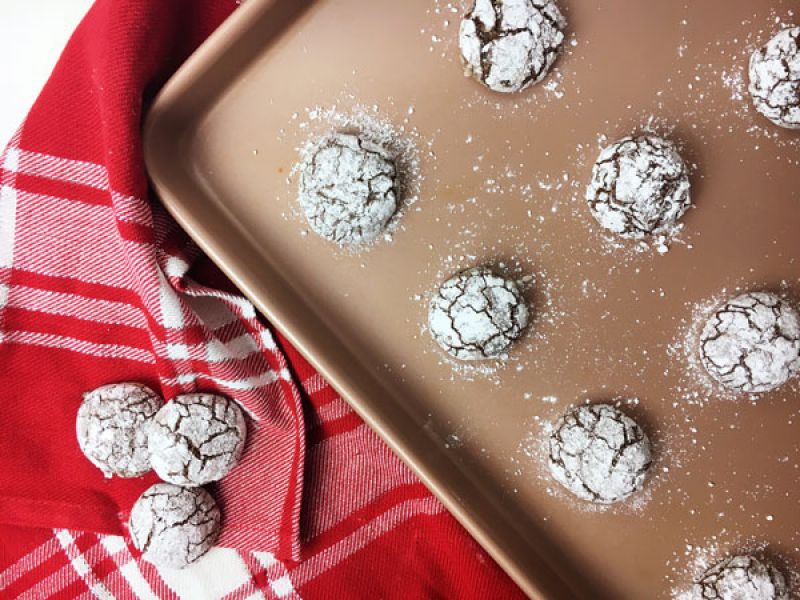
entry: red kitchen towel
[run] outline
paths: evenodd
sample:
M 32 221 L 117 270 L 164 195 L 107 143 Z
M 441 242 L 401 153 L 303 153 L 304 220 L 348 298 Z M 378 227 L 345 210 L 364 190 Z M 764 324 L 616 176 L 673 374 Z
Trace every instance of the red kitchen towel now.
M 75 416 L 83 391 L 110 382 L 135 379 L 162 391 L 166 398 L 193 390 L 217 390 L 240 401 L 250 414 L 249 441 L 241 464 L 213 491 L 225 514 L 221 542 L 247 565 L 247 579 L 229 597 L 403 597 L 511 597 L 519 592 L 410 473 L 310 367 L 260 321 L 251 304 L 234 292 L 150 195 L 142 158 L 140 133 L 143 110 L 176 67 L 239 4 L 233 0 L 98 0 L 74 35 L 32 111 L 0 160 L 0 386 L 0 595 L 34 597 L 129 596 L 175 598 L 174 586 L 155 570 L 131 555 L 117 537 L 133 500 L 155 479 L 107 480 L 79 452 L 74 431 Z
M 133 556 L 121 538 L 60 529 L 55 531 L 0 526 L 0 590 L 12 598 L 104 598 L 257 600 L 262 599 L 397 599 L 438 598 L 449 599 L 522 598 L 522 594 L 406 468 L 310 366 L 287 345 L 287 354 L 306 404 L 308 431 L 305 501 L 301 519 L 303 538 L 300 562 L 282 561 L 269 552 L 222 551 L 217 548 L 183 571 L 160 570 Z
M 75 438 L 75 417 L 82 392 L 112 381 L 137 380 L 161 390 L 165 397 L 194 390 L 216 390 L 236 398 L 251 415 L 248 443 L 240 466 L 214 491 L 227 519 L 220 543 L 228 546 L 274 548 L 281 557 L 297 558 L 304 455 L 302 408 L 284 358 L 267 330 L 258 321 L 252 305 L 239 296 L 209 288 L 195 281 L 190 271 L 197 249 L 157 203 L 150 203 L 140 140 L 143 106 L 181 61 L 235 7 L 233 2 L 103 0 L 96 3 L 68 45 L 51 78 L 3 158 L 0 179 L 0 313 L 2 383 L 7 399 L 0 413 L 0 520 L 22 525 L 66 527 L 120 533 L 120 518 L 155 476 L 135 480 L 107 479 L 80 454 Z

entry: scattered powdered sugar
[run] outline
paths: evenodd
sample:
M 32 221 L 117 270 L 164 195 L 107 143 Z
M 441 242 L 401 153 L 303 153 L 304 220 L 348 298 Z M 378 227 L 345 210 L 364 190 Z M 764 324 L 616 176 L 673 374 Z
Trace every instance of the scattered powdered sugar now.
M 475 0 L 473 10 L 462 19 L 459 35 L 459 46 L 466 65 L 466 72 L 496 92 L 517 92 L 542 80 L 554 62 L 564 39 L 563 30 L 567 23 L 553 0 Z
M 756 109 L 776 125 L 791 129 L 800 129 L 800 26 L 781 30 L 763 46 L 753 53 L 749 65 L 749 76 L 750 80 L 749 91 Z
M 741 101 L 745 99 L 744 91 L 746 87 L 743 70 L 721 70 L 721 77 L 723 85 L 730 91 L 730 99 L 736 101 Z
M 533 370 L 545 366 L 552 373 L 560 370 L 563 361 L 554 363 L 551 336 L 568 337 L 578 348 L 592 332 L 576 326 L 570 317 L 585 302 L 605 302 L 607 298 L 605 268 L 611 278 L 616 271 L 627 269 L 635 259 L 652 248 L 648 243 L 615 239 L 609 242 L 590 215 L 583 196 L 588 178 L 588 167 L 592 144 L 577 144 L 575 152 L 565 160 L 577 168 L 559 173 L 540 173 L 521 156 L 518 162 L 506 155 L 499 163 L 481 150 L 481 139 L 468 133 L 464 138 L 465 147 L 476 153 L 473 171 L 486 173 L 482 188 L 471 195 L 447 202 L 445 215 L 434 217 L 447 239 L 447 254 L 430 267 L 438 272 L 425 278 L 431 281 L 442 281 L 460 270 L 476 264 L 504 264 L 503 270 L 520 285 L 526 295 L 533 295 L 531 303 L 531 324 L 506 360 L 465 364 L 451 359 L 429 343 L 434 359 L 451 367 L 454 378 L 468 380 L 477 377 L 498 378 L 506 369 Z M 585 226 L 585 231 L 576 231 L 575 260 L 554 273 L 543 265 L 563 262 L 563 247 L 547 233 L 564 221 L 579 223 Z M 412 291 L 410 298 L 426 306 L 435 288 L 430 286 Z M 600 259 L 605 264 L 603 271 L 574 281 L 576 273 L 590 269 Z M 625 361 L 625 368 L 644 368 L 646 362 L 628 354 Z M 528 219 L 509 218 L 509 209 L 521 203 Z M 641 129 L 664 126 L 652 119 L 645 122 Z M 429 331 L 423 326 L 419 335 L 430 340 Z M 614 319 L 613 313 L 606 311 L 600 319 Z M 582 243 L 587 236 L 596 238 L 597 243 Z M 602 257 L 613 253 L 615 261 L 611 262 Z M 665 295 L 662 288 L 659 299 Z
M 431 7 L 427 11 L 428 21 L 439 26 L 430 28 L 424 27 L 420 29 L 420 34 L 430 42 L 429 50 L 432 54 L 439 49 L 441 58 L 445 58 L 457 51 L 457 35 L 453 30 L 460 24 L 463 13 L 461 2 L 457 1 L 434 0 Z
M 693 583 L 698 579 L 714 564 L 723 558 L 723 552 L 717 536 L 713 537 L 705 546 L 698 546 L 687 542 L 681 552 L 673 552 L 673 558 L 667 561 L 667 567 L 670 567 L 673 573 L 673 578 L 677 583 L 671 593 L 673 600 L 696 600 L 692 597 L 693 591 Z
M 728 36 L 708 41 L 703 47 L 684 47 L 676 69 L 676 76 L 667 79 L 665 89 L 658 91 L 659 107 L 663 106 L 662 99 L 670 96 L 672 100 L 679 100 L 684 106 L 683 120 L 693 130 L 702 129 L 706 138 L 728 138 L 732 134 L 744 132 L 752 139 L 756 150 L 763 147 L 764 142 L 768 142 L 780 151 L 775 154 L 774 160 L 795 164 L 800 164 L 796 150 L 800 148 L 800 137 L 785 135 L 755 110 L 752 98 L 748 90 L 750 60 L 777 32 L 796 25 L 794 11 L 788 10 L 781 14 L 771 9 L 771 17 L 766 20 L 744 20 L 741 25 L 748 30 L 740 36 Z M 717 102 L 712 115 L 708 111 L 708 98 L 721 93 L 726 93 L 731 102 L 727 107 Z M 675 85 L 678 77 L 691 79 L 687 87 Z

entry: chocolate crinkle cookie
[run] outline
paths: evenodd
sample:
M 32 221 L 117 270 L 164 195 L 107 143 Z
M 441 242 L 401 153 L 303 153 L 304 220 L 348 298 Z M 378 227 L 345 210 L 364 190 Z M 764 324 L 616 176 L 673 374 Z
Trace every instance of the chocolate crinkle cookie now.
M 780 31 L 765 45 L 752 54 L 749 65 L 749 91 L 756 109 L 776 125 L 791 129 L 800 129 L 800 27 L 792 27 Z
M 747 555 L 736 555 L 719 562 L 706 571 L 694 584 L 692 594 L 693 600 L 789 600 L 789 593 L 785 578 L 777 569 L 753 556 Z
M 766 392 L 781 386 L 800 371 L 800 314 L 784 300 L 772 293 L 755 292 L 743 294 L 726 302 L 714 312 L 705 324 L 701 333 L 699 350 L 702 363 L 711 377 L 728 389 L 739 392 L 752 393 Z
M 450 355 L 460 360 L 477 360 L 502 358 L 515 341 L 522 335 L 528 323 L 529 310 L 516 282 L 497 275 L 488 266 L 479 266 L 462 271 L 443 283 L 430 303 L 428 321 L 430 332 L 438 344 Z
M 652 460 L 650 440 L 640 426 L 614 406 L 603 404 L 580 406 L 567 413 L 557 424 L 549 439 L 549 467 L 554 479 L 579 498 L 596 503 L 605 504 L 620 502 L 642 488 Z
M 219 533 L 221 521 L 221 513 L 213 497 L 202 488 L 186 488 L 166 483 L 158 483 L 147 489 L 136 502 L 131 510 L 128 527 L 133 544 L 142 554 L 144 559 L 159 567 L 182 568 L 196 561 L 212 547 Z
M 398 208 L 400 186 L 396 161 L 388 147 L 367 139 L 361 135 L 334 133 L 323 138 L 307 148 L 300 166 L 299 202 L 312 229 L 322 237 L 343 246 L 350 246 L 371 242 L 384 232 L 388 223 Z
M 82 403 L 78 411 L 76 423 L 76 433 L 79 446 L 84 455 L 108 477 L 115 475 L 126 478 L 141 476 L 151 470 L 148 454 L 146 426 L 163 404 L 159 395 L 144 385 L 128 382 L 105 385 L 84 394 Z
M 234 401 L 219 395 L 203 393 L 193 393 L 178 396 L 160 409 L 149 426 L 148 445 L 152 467 L 164 481 L 183 486 L 199 486 L 221 479 L 235 466 L 242 452 L 246 436 L 246 422 L 242 411 Z
M 459 44 L 467 75 L 471 75 L 493 91 L 502 92 L 518 92 L 543 79 L 555 61 L 563 42 L 566 22 L 554 0 L 475 0 L 473 8 L 462 20 L 459 35 Z
M 679 220 L 691 205 L 688 168 L 672 142 L 653 135 L 642 135 L 624 138 L 603 149 L 594 165 L 586 196 L 592 215 L 602 227 L 624 238 L 639 239 L 654 235 L 669 234 L 675 229 Z

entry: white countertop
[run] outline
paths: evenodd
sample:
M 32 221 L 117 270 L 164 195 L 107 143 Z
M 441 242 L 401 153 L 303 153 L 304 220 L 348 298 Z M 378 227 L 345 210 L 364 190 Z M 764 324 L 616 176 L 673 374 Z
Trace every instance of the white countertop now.
M 0 148 L 4 147 L 28 111 L 48 77 L 70 35 L 94 0 L 0 0 Z

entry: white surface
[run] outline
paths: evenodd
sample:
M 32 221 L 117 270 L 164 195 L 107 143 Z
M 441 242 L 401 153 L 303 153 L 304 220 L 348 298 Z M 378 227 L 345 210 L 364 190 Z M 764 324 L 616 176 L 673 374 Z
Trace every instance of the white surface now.
M 48 77 L 70 35 L 94 0 L 0 0 L 0 148 L 4 148 L 8 141 L 24 118 Z

